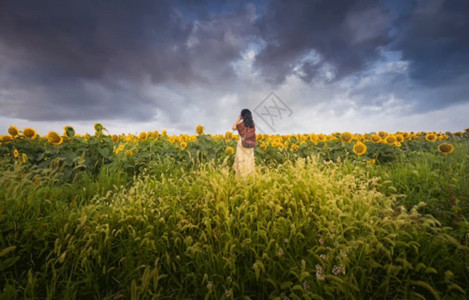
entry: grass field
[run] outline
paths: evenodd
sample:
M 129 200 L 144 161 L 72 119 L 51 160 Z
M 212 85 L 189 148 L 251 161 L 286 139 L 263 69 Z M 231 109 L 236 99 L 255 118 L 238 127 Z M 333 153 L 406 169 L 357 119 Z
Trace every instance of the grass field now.
M 165 131 L 143 132 L 138 135 L 108 135 L 101 124 L 95 124 L 95 134 L 78 135 L 71 127 L 65 127 L 63 134 L 52 132 L 41 138 L 32 127 L 21 130 L 13 126 L 0 139 L 0 299 L 465 299 L 469 292 L 469 130 L 454 133 L 414 132 L 354 134 L 346 132 L 333 134 L 259 135 L 255 152 L 257 173 L 254 178 L 236 179 L 232 168 L 238 136 L 228 132 L 224 135 L 207 135 L 201 125 L 196 128 L 196 135 L 169 136 Z

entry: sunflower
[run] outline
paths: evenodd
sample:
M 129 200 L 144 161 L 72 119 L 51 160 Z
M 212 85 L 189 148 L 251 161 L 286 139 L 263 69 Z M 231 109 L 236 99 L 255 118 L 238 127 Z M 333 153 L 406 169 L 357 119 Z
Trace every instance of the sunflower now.
M 126 150 L 125 153 L 125 154 L 127 157 L 131 157 L 134 153 L 130 150 Z
M 226 131 L 225 135 L 225 139 L 229 139 L 228 140 L 232 139 L 232 135 L 233 136 L 231 131 Z
M 3 135 L 1 136 L 0 137 L 0 141 L 7 142 L 12 141 L 12 137 L 9 135 Z
M 266 144 L 264 142 L 260 142 L 260 148 L 265 151 L 267 148 Z
M 443 154 L 445 155 L 450 154 L 454 151 L 454 146 L 451 144 L 445 143 L 438 146 L 438 151 Z
M 139 135 L 139 139 L 145 141 L 143 140 L 147 140 L 148 136 L 149 135 L 145 132 L 141 132 Z
M 353 148 L 353 152 L 359 156 L 360 156 L 366 153 L 367 149 L 366 145 L 361 142 L 357 142 L 354 146 Z
M 387 134 L 388 136 L 387 132 L 383 131 L 379 131 L 378 135 L 379 133 L 379 135 L 382 139 L 386 138 Z
M 442 135 L 440 135 L 439 138 L 440 141 L 446 140 L 450 137 L 448 135 L 444 134 Z
M 125 149 L 125 145 L 124 144 L 120 144 L 118 148 L 120 150 L 118 151 L 123 151 Z
M 70 138 L 74 137 L 75 135 L 75 131 L 73 127 L 69 126 L 65 126 L 64 129 L 64 136 Z
M 13 154 L 13 155 L 16 159 L 17 157 L 18 159 L 19 153 L 17 149 L 14 149 Z
M 17 127 L 13 125 L 10 125 L 9 130 L 8 128 L 8 133 L 12 136 L 14 137 L 15 136 L 19 134 L 19 131 Z
M 392 134 L 390 134 L 385 137 L 385 142 L 388 144 L 393 145 L 397 140 L 397 138 Z
M 469 133 L 469 128 L 467 128 L 466 127 L 465 132 Z
M 395 146 L 400 147 L 403 145 L 399 142 L 397 140 L 394 144 Z
M 57 145 L 59 145 L 63 143 L 63 138 L 58 134 L 54 131 L 50 131 L 47 136 L 47 140 L 52 144 Z
M 402 143 L 404 140 L 404 136 L 401 134 L 397 134 L 395 135 L 397 142 Z
M 299 146 L 296 144 L 292 144 L 291 148 L 290 148 L 293 153 L 297 153 L 299 149 Z
M 204 133 L 204 128 L 203 126 L 199 124 L 200 125 L 197 125 L 196 129 L 196 133 L 199 135 L 203 135 Z
M 181 142 L 180 147 L 181 145 L 181 150 L 185 150 L 187 146 L 187 143 L 185 142 Z
M 435 142 L 437 138 L 436 134 L 432 133 L 427 133 L 425 137 L 426 141 L 431 142 Z
M 119 136 L 114 134 L 113 136 L 112 134 L 112 138 L 113 142 L 117 143 L 119 140 Z
M 24 136 L 25 136 L 29 138 L 34 139 L 37 137 L 37 133 L 35 129 L 31 128 L 24 128 L 23 132 Z
M 101 133 L 104 128 L 102 124 L 98 122 L 94 124 L 94 128 L 96 132 L 97 133 Z
M 343 132 L 340 137 L 340 138 L 343 142 L 347 142 L 346 143 L 351 141 L 353 137 L 352 133 L 348 132 Z
M 163 136 L 167 136 L 167 132 L 164 128 L 164 130 L 162 130 L 161 135 Z
M 28 157 L 26 153 L 23 153 L 21 157 L 23 163 L 27 163 L 28 159 Z
M 225 151 L 228 155 L 233 155 L 234 153 L 234 148 L 232 147 L 227 147 Z
M 374 143 L 380 143 L 382 140 L 381 136 L 377 134 L 372 134 L 370 140 Z

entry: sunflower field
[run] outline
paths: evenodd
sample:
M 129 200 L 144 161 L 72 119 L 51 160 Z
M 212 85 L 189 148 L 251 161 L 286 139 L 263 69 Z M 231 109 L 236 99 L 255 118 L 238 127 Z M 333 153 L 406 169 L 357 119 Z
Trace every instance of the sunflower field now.
M 238 136 L 229 131 L 224 134 L 208 134 L 202 125 L 197 126 L 193 135 L 169 135 L 166 130 L 117 135 L 109 134 L 101 123 L 95 123 L 93 134 L 77 134 L 72 126 L 66 126 L 63 133 L 52 131 L 41 137 L 34 128 L 19 129 L 12 124 L 0 138 L 0 299 L 376 299 L 469 299 L 469 128 L 459 132 L 389 132 L 278 135 L 258 134 L 255 150 L 256 175 L 248 178 L 235 178 L 233 167 Z

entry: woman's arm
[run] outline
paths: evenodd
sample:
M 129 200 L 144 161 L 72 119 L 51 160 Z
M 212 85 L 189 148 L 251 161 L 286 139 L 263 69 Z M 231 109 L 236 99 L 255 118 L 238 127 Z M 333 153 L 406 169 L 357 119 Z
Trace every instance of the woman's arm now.
M 238 124 L 241 119 L 242 121 L 242 117 L 240 116 L 239 116 L 232 128 L 232 130 L 237 130 L 237 124 Z

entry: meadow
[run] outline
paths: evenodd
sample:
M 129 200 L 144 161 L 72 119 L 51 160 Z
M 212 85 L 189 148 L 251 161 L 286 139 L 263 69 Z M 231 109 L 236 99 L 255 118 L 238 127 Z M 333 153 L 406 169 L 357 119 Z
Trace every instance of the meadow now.
M 193 135 L 169 135 L 165 130 L 121 135 L 108 134 L 103 125 L 96 123 L 93 134 L 79 134 L 68 125 L 62 134 L 52 131 L 46 136 L 39 136 L 35 129 L 11 126 L 0 140 L 0 299 L 354 299 L 467 299 L 469 293 L 469 128 L 459 132 L 395 132 L 270 135 L 258 133 L 255 151 L 256 173 L 254 177 L 236 178 L 232 168 L 238 136 L 229 132 L 223 135 L 207 134 L 200 124 Z

